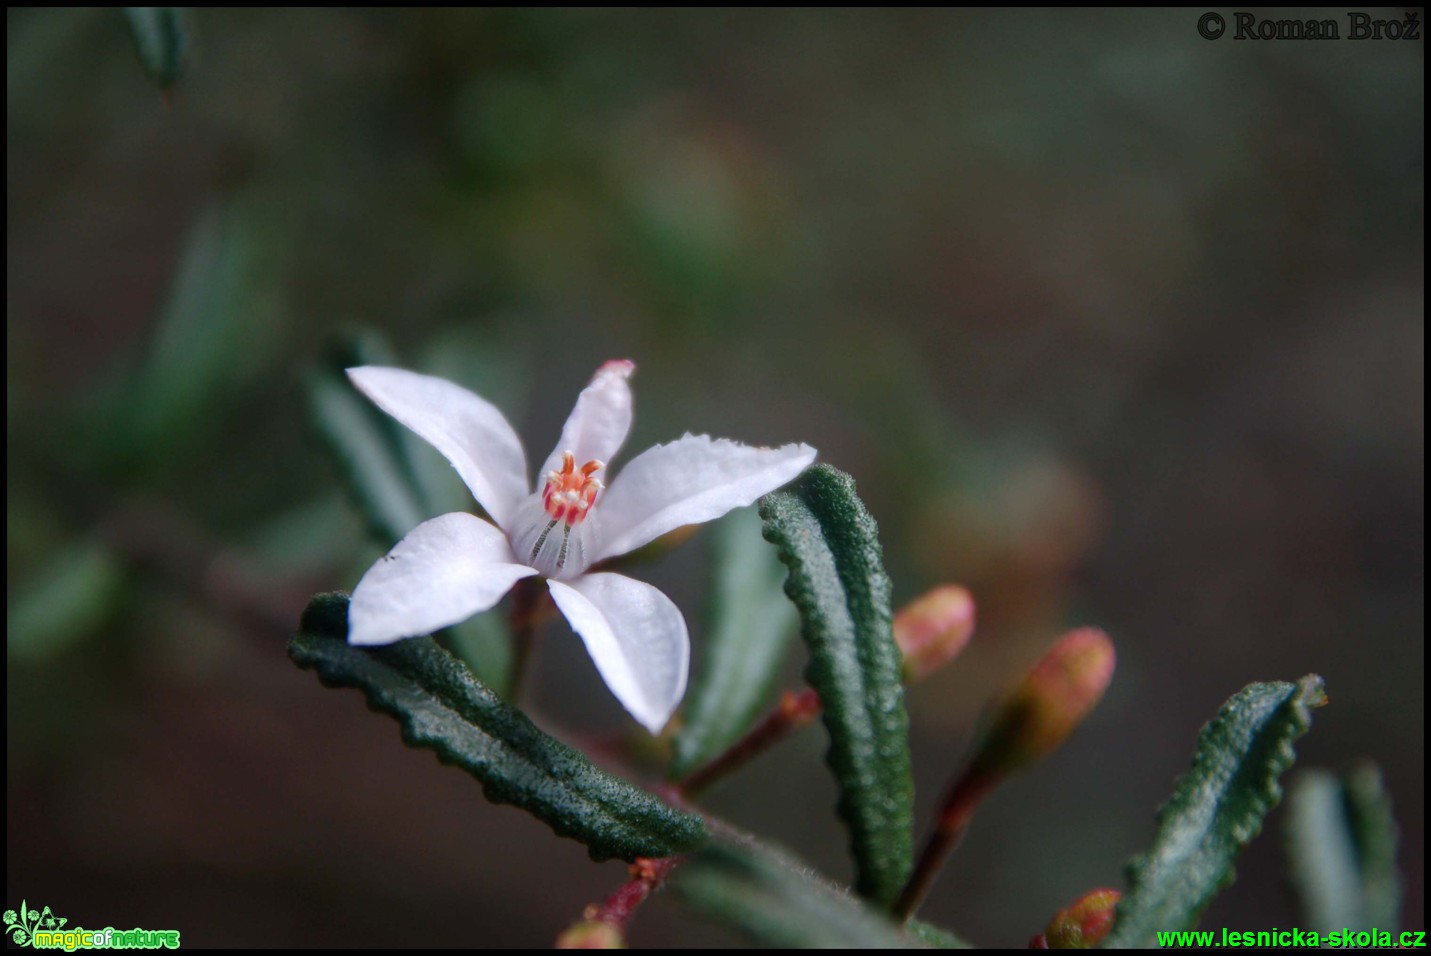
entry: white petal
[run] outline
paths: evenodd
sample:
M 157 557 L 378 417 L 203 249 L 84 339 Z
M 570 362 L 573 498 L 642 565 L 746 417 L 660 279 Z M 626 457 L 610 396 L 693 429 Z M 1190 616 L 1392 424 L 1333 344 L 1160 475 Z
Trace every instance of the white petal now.
M 512 509 L 529 491 L 524 450 L 514 430 L 495 406 L 464 388 L 446 380 L 401 369 L 367 366 L 346 370 L 351 381 L 379 407 L 431 444 L 452 464 L 480 504 L 499 526 L 504 526 Z
M 421 636 L 462 621 L 495 605 L 519 579 L 537 574 L 534 569 L 515 563 L 504 534 L 488 523 L 467 513 L 448 513 L 418 525 L 364 575 L 353 592 L 349 608 L 349 644 L 380 646 L 408 637 Z
M 623 444 L 632 423 L 632 397 L 628 380 L 636 367 L 630 360 L 610 360 L 598 369 L 589 385 L 583 390 L 563 428 L 560 440 L 536 476 L 536 487 L 540 492 L 549 471 L 560 469 L 563 452 L 571 451 L 578 467 L 591 460 L 609 463 Z M 607 475 L 598 472 L 597 477 L 606 482 Z
M 600 573 L 581 576 L 569 582 L 547 581 L 555 603 L 583 641 L 604 681 L 623 706 L 654 735 L 666 724 L 685 692 L 689 662 L 689 637 L 682 614 L 670 599 L 655 587 L 618 574 Z
M 597 502 L 600 538 L 590 558 L 594 562 L 631 551 L 678 527 L 713 520 L 734 509 L 751 504 L 761 496 L 787 483 L 812 463 L 817 452 L 805 444 L 788 444 L 775 449 L 750 447 L 730 440 L 688 435 L 674 442 L 649 448 L 623 468 Z

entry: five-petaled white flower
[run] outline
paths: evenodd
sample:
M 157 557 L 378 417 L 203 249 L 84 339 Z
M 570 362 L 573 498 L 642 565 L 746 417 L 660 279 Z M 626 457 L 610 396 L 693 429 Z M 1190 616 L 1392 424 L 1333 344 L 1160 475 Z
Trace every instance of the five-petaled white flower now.
M 430 633 L 493 607 L 521 578 L 544 574 L 553 601 L 583 641 L 604 681 L 627 710 L 653 734 L 665 725 L 685 692 L 690 643 L 683 616 L 673 602 L 655 587 L 613 572 L 587 573 L 593 564 L 631 551 L 678 527 L 713 520 L 789 482 L 813 461 L 817 452 L 803 443 L 765 449 L 691 434 L 637 455 L 606 488 L 598 475 L 623 444 L 632 421 L 629 360 L 604 363 L 579 397 L 556 446 L 538 473 L 538 489 L 530 488 L 524 450 L 512 427 L 491 403 L 446 380 L 395 368 L 361 367 L 347 370 L 351 381 L 378 406 L 434 446 L 451 463 L 496 526 L 468 513 L 449 513 L 421 523 L 363 576 L 353 593 L 349 610 L 349 643 L 375 646 Z

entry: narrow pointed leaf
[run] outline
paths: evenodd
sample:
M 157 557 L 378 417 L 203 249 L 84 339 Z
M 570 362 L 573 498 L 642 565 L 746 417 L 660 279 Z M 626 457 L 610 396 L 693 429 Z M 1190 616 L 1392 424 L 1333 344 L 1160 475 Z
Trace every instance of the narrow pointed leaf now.
M 163 305 L 132 380 L 94 416 L 99 429 L 93 439 L 108 457 L 129 465 L 156 465 L 170 460 L 185 442 L 211 440 L 225 401 L 269 359 L 284 317 L 278 293 L 280 270 L 279 244 L 259 207 L 251 202 L 238 201 L 204 211 L 189 230 Z
M 799 611 L 810 660 L 804 675 L 823 701 L 823 718 L 831 743 L 826 757 L 840 788 L 838 811 L 850 834 L 858 894 L 884 905 L 894 902 L 911 870 L 913 795 L 908 739 L 908 723 L 901 681 L 901 656 L 891 634 L 890 582 L 884 570 L 876 524 L 856 495 L 852 478 L 827 465 L 816 465 L 786 490 L 769 494 L 759 503 L 766 534 L 790 572 L 784 589 Z
M 791 855 L 720 824 L 712 824 L 713 843 L 681 865 L 672 880 L 672 887 L 684 902 L 702 914 L 735 927 L 757 944 L 773 947 L 810 948 L 869 948 L 892 949 L 960 947 L 960 942 L 951 935 L 930 927 L 930 936 L 904 931 L 886 915 L 821 877 L 806 864 Z
M 670 773 L 681 778 L 716 756 L 748 729 L 771 698 L 773 686 L 793 636 L 797 615 L 783 592 L 784 570 L 773 550 L 762 539 L 760 518 L 753 507 L 734 512 L 718 524 L 714 537 L 715 582 L 710 629 L 695 672 L 696 679 L 683 713 L 684 722 L 675 740 L 675 759 Z
M 708 839 L 700 817 L 674 809 L 651 794 L 594 766 L 585 756 L 541 731 L 522 712 L 508 706 L 430 638 L 407 640 L 379 649 L 354 648 L 345 642 L 348 596 L 341 593 L 318 595 L 305 611 L 299 632 L 290 643 L 289 654 L 300 666 L 315 670 L 327 686 L 357 688 L 363 692 L 371 709 L 396 717 L 409 746 L 431 748 L 442 762 L 457 766 L 479 780 L 489 801 L 519 806 L 549 825 L 557 834 L 585 842 L 592 859 L 661 857 L 696 849 Z
M 1397 829 L 1380 775 L 1375 766 L 1365 765 L 1354 770 L 1344 781 L 1323 770 L 1301 773 L 1290 788 L 1287 833 L 1292 879 L 1299 892 L 1308 927 L 1326 935 L 1342 931 L 1396 930 L 1400 906 L 1400 883 L 1395 860 Z
M 1292 743 L 1311 727 L 1311 709 L 1326 703 L 1321 678 L 1311 674 L 1297 682 L 1253 683 L 1232 697 L 1200 734 L 1191 769 L 1179 779 L 1168 802 L 1160 809 L 1153 847 L 1128 865 L 1129 888 L 1118 908 L 1117 921 L 1104 946 L 1123 947 L 1152 946 L 1158 931 L 1190 930 L 1213 897 L 1235 879 L 1233 864 L 1238 853 L 1261 831 L 1263 819 L 1281 800 L 1280 776 L 1296 761 Z
M 365 364 L 390 364 L 388 349 L 374 338 L 355 339 L 336 347 L 321 367 L 309 371 L 306 382 L 310 412 L 315 428 L 336 463 L 350 497 L 362 515 L 375 542 L 388 549 L 431 514 L 399 431 L 402 427 L 351 386 L 343 370 L 351 366 Z
M 126 7 L 124 11 L 137 55 L 146 73 L 161 90 L 167 90 L 179 79 L 186 65 L 190 49 L 189 29 L 184 11 L 176 7 Z

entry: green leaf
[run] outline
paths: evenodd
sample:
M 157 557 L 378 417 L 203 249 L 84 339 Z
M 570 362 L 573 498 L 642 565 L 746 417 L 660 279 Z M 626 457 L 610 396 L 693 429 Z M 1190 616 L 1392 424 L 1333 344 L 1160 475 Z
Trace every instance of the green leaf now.
M 737 511 L 717 524 L 714 539 L 715 582 L 709 633 L 696 680 L 684 710 L 684 722 L 675 740 L 675 758 L 671 770 L 672 777 L 683 777 L 719 754 L 749 728 L 769 698 L 793 634 L 797 614 L 782 592 L 784 573 L 776 555 L 761 538 L 761 520 L 753 507 Z
M 1399 926 L 1400 884 L 1395 859 L 1398 834 L 1389 799 L 1376 766 L 1362 765 L 1342 781 L 1326 771 L 1308 771 L 1299 775 L 1291 787 L 1288 806 L 1287 847 L 1293 880 L 1298 889 L 1309 927 L 1325 935 L 1348 928 L 1354 931 L 1393 930 Z
M 1311 674 L 1296 683 L 1255 683 L 1231 697 L 1201 733 L 1190 770 L 1179 779 L 1168 802 L 1160 809 L 1153 847 L 1128 865 L 1129 890 L 1120 903 L 1115 926 L 1103 945 L 1122 948 L 1152 945 L 1158 931 L 1190 930 L 1214 895 L 1234 881 L 1234 858 L 1261 830 L 1263 818 L 1281 799 L 1280 776 L 1296 761 L 1292 743 L 1311 727 L 1311 709 L 1325 703 L 1322 678 Z
M 309 371 L 306 382 L 310 413 L 319 435 L 338 466 L 349 495 L 365 519 L 371 536 L 384 548 L 389 548 L 431 515 L 407 452 L 400 425 L 370 402 L 349 382 L 344 369 L 365 364 L 394 365 L 386 346 L 373 336 L 351 339 L 336 346 L 321 367 Z
M 122 564 L 107 550 L 96 542 L 69 546 L 42 567 L 22 585 L 7 607 L 7 655 L 11 660 L 38 659 L 51 655 L 102 626 L 124 596 Z
M 513 664 L 512 636 L 501 610 L 493 609 L 447 628 L 441 633 L 440 642 L 456 656 L 470 667 L 476 676 L 498 694 L 505 697 L 510 683 Z
M 161 90 L 167 90 L 177 81 L 186 66 L 190 45 L 187 19 L 182 8 L 156 8 L 131 7 L 123 8 L 138 57 L 145 71 Z
M 262 365 L 272 346 L 281 316 L 271 238 L 254 206 L 235 204 L 206 210 L 189 231 L 163 307 L 134 382 L 110 401 L 97 440 L 116 458 L 127 463 L 162 457 L 171 461 L 181 441 L 213 434 L 216 402 Z
M 723 824 L 712 822 L 713 843 L 684 863 L 672 878 L 672 888 L 687 904 L 707 916 L 736 927 L 761 946 L 804 948 L 943 948 L 941 944 L 915 933 L 907 933 L 885 915 L 818 875 L 807 865 L 784 851 L 761 843 Z M 935 930 L 945 942 L 954 938 Z
M 904 929 L 906 933 L 922 943 L 928 948 L 943 949 L 964 949 L 973 948 L 973 945 L 953 933 L 931 924 L 914 919 L 910 919 L 905 925 Z
M 506 704 L 430 638 L 405 640 L 377 650 L 352 647 L 346 643 L 348 596 L 335 593 L 316 596 L 304 613 L 299 632 L 290 643 L 289 654 L 300 666 L 316 670 L 325 686 L 360 688 L 371 708 L 397 718 L 406 743 L 434 750 L 442 762 L 457 766 L 479 780 L 488 799 L 526 809 L 561 835 L 584 842 L 592 859 L 662 857 L 698 848 L 708 837 L 700 817 L 674 809 L 651 794 L 594 766 L 585 756 L 541 731 L 522 713 Z
M 876 524 L 856 495 L 851 477 L 827 465 L 816 465 L 788 489 L 768 495 L 759 504 L 766 538 L 776 545 L 780 559 L 790 569 L 785 591 L 800 612 L 803 637 L 811 654 L 805 677 L 823 700 L 823 719 L 831 740 L 827 758 L 841 791 L 838 811 L 850 832 L 859 894 L 886 906 L 895 900 L 911 870 L 913 794 L 901 673 L 901 657 L 891 633 L 890 582 L 884 570 Z

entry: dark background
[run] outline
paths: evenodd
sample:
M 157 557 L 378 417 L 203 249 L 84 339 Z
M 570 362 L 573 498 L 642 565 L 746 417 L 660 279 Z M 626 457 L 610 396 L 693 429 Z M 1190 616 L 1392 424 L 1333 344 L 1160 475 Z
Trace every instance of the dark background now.
M 288 663 L 284 636 L 312 591 L 351 587 L 375 553 L 306 424 L 301 378 L 336 332 L 368 326 L 386 333 L 409 366 L 446 374 L 499 403 L 540 457 L 593 368 L 613 356 L 638 362 L 633 452 L 691 429 L 760 444 L 803 439 L 853 476 L 878 520 L 900 603 L 942 580 L 967 583 L 980 599 L 980 630 L 964 659 L 910 693 L 921 827 L 965 747 L 980 708 L 1067 626 L 1093 623 L 1114 636 L 1120 665 L 1108 697 L 1062 750 L 990 801 L 923 911 L 986 945 L 1021 945 L 1056 910 L 1097 885 L 1119 885 L 1206 718 L 1244 683 L 1322 673 L 1331 699 L 1298 749 L 1302 763 L 1342 770 L 1367 757 L 1384 767 L 1403 833 L 1404 927 L 1424 927 L 1423 43 L 1205 41 L 1193 11 L 1152 13 L 205 11 L 193 15 L 194 61 L 167 103 L 142 74 L 118 11 L 32 10 L 7 14 L 7 898 L 48 905 L 75 924 L 178 928 L 186 945 L 544 945 L 624 876 L 515 810 L 487 805 L 470 779 L 400 745 L 395 725 Z M 843 881 L 851 876 L 815 729 L 712 794 L 711 806 Z M 544 631 L 531 687 L 538 722 L 573 740 L 632 729 L 564 625 Z M 1297 925 L 1277 812 L 1202 925 L 1258 929 Z M 700 662 L 709 544 L 700 538 L 640 575 L 667 589 L 688 614 Z M 735 941 L 658 900 L 634 924 L 637 946 Z

